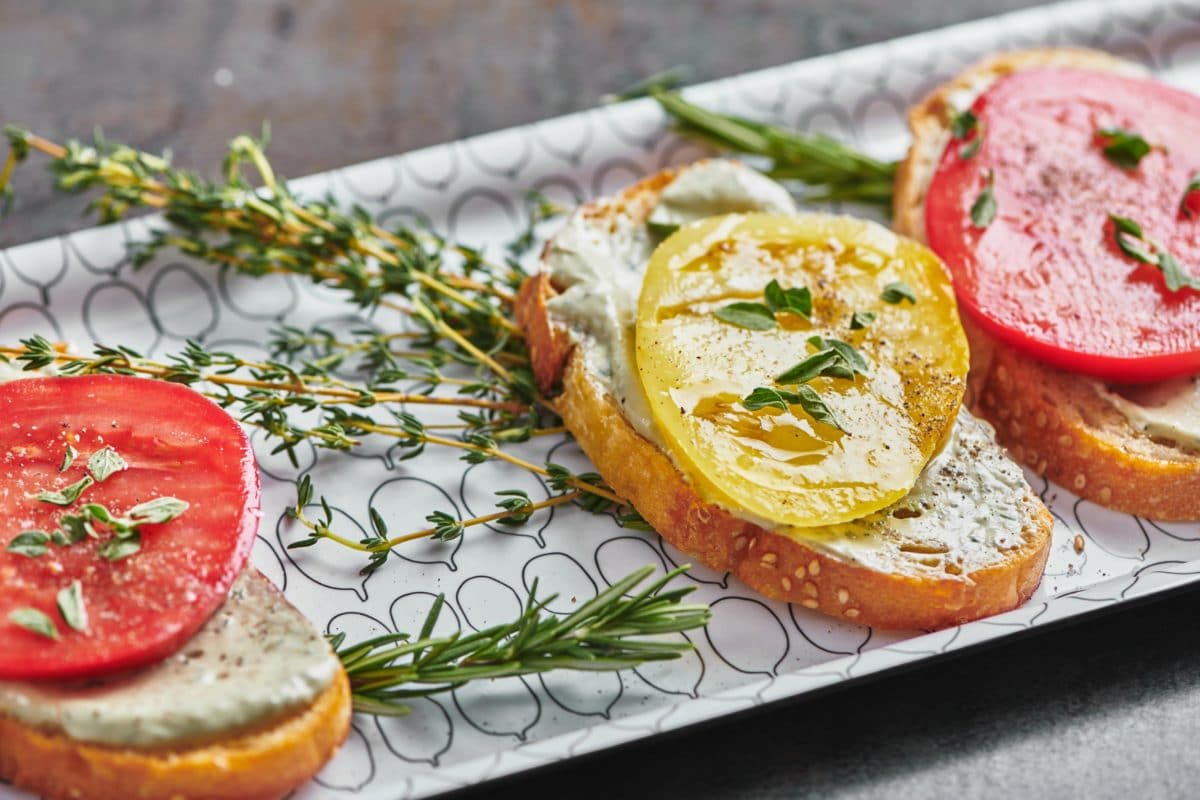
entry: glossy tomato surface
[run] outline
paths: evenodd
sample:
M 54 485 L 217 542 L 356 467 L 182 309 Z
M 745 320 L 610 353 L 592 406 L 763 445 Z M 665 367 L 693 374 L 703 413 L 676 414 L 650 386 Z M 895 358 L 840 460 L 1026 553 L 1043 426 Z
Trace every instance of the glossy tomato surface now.
M 1188 289 L 1170 292 L 1158 267 L 1131 259 L 1117 247 L 1109 215 L 1131 218 L 1159 248 L 1172 254 L 1185 272 L 1200 278 L 1200 220 L 1183 203 L 1189 182 L 1200 168 L 1200 98 L 1151 80 L 1072 69 L 1024 70 L 995 82 L 971 107 L 980 121 L 982 141 L 975 156 L 963 157 L 963 142 L 951 140 L 942 157 L 926 198 L 926 228 L 929 244 L 951 267 L 959 299 L 966 311 L 992 334 L 1055 366 L 1119 382 L 1147 381 L 1200 372 L 1200 292 Z M 1154 148 L 1133 169 L 1117 165 L 1104 155 L 1103 129 L 1122 129 L 1139 135 Z M 981 228 L 970 211 L 990 181 L 996 205 L 995 218 Z
M 240 426 L 211 401 L 183 386 L 117 375 L 19 380 L 0 384 L 0 572 L 0 679 L 30 679 L 96 676 L 161 660 L 181 647 L 225 600 L 229 587 L 247 560 L 260 517 L 258 476 L 250 445 Z M 116 515 L 161 496 L 186 500 L 190 507 L 174 520 L 141 528 L 141 551 L 118 561 L 105 560 L 98 550 L 112 535 L 100 527 L 94 537 L 66 547 L 51 544 L 44 555 L 31 557 L 6 549 L 15 537 L 27 530 L 55 531 L 64 515 L 87 503 L 101 503 Z M 110 445 L 129 466 L 85 490 L 77 502 L 67 508 L 37 499 L 37 492 L 61 489 L 86 477 L 90 455 Z M 87 622 L 83 632 L 68 627 L 56 606 L 57 592 L 79 580 Z M 36 609 L 55 623 L 58 640 L 13 624 L 9 615 L 19 609 Z M 79 453 L 71 465 L 60 473 L 68 443 Z

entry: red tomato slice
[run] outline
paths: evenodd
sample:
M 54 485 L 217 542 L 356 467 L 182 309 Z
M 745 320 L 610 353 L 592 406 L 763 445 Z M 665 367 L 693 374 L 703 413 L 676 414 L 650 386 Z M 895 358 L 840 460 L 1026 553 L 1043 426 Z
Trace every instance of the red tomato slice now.
M 1125 216 L 1139 223 L 1147 236 L 1172 253 L 1185 272 L 1200 278 L 1200 220 L 1180 210 L 1186 188 L 1200 166 L 1200 98 L 1147 79 L 1068 69 L 1024 70 L 995 82 L 971 107 L 982 125 L 983 141 L 975 157 L 961 157 L 962 142 L 951 141 L 942 156 L 926 198 L 926 227 L 929 244 L 950 266 L 961 305 L 992 334 L 1055 366 L 1119 382 L 1151 381 L 1200 372 L 1200 291 L 1169 292 L 1158 269 L 1125 256 L 1116 246 L 1109 215 Z M 1105 128 L 1120 128 L 1137 133 L 1155 147 L 1134 169 L 1123 169 L 1105 158 L 1095 132 Z M 991 174 L 997 206 L 996 218 L 981 231 L 972 225 L 971 209 Z
M 66 378 L 37 378 L 0 384 L 0 601 L 0 679 L 32 679 L 95 676 L 160 660 L 180 649 L 225 599 L 232 582 L 247 560 L 260 517 L 258 476 L 250 445 L 240 426 L 216 405 L 186 387 L 146 379 L 108 375 Z M 102 503 L 116 515 L 157 497 L 176 497 L 191 505 L 182 515 L 166 523 L 142 527 L 140 552 L 115 562 L 99 557 L 99 541 L 90 538 L 66 548 L 50 544 L 47 554 L 34 558 L 6 550 L 14 536 L 31 529 L 54 531 L 63 513 L 89 502 Z M 35 499 L 37 491 L 62 489 L 86 476 L 88 457 L 108 444 L 130 465 L 86 490 L 74 506 L 65 508 Z M 84 633 L 68 628 L 56 606 L 57 592 L 79 579 L 88 622 Z M 56 641 L 11 623 L 9 613 L 20 608 L 35 608 L 54 620 L 61 638 Z M 80 454 L 65 472 L 59 472 L 68 441 Z

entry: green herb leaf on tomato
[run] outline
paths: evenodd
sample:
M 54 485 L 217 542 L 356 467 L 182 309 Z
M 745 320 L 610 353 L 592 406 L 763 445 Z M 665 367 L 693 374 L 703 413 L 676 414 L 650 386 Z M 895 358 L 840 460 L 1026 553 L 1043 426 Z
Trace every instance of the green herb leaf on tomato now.
M 1200 291 L 1200 281 L 1183 270 L 1174 256 L 1166 251 L 1159 251 L 1157 265 L 1164 277 L 1165 285 L 1169 291 L 1176 292 L 1185 288 Z
M 82 592 L 82 583 L 78 580 L 73 580 L 70 585 L 57 592 L 56 601 L 61 617 L 68 626 L 77 631 L 84 631 L 87 627 L 87 615 Z
M 35 495 L 40 501 L 65 507 L 71 505 L 77 501 L 84 491 L 96 482 L 91 476 L 85 476 L 81 479 L 59 491 L 44 490 Z
M 40 557 L 48 551 L 48 545 L 51 541 L 50 534 L 40 530 L 30 530 L 21 533 L 14 537 L 6 547 L 6 551 L 15 553 L 32 558 Z
M 970 215 L 973 226 L 978 229 L 984 229 L 994 220 L 998 210 L 997 203 L 994 194 L 994 175 L 990 170 L 984 188 L 974 201 L 970 209 Z
M 722 321 L 748 330 L 761 331 L 773 329 L 776 325 L 774 314 L 767 306 L 759 303 L 737 302 L 725 306 L 715 312 L 715 316 Z
M 1131 170 L 1136 168 L 1144 157 L 1150 153 L 1153 148 L 1143 137 L 1136 133 L 1122 128 L 1103 128 L 1097 130 L 1095 134 L 1101 146 L 1104 156 L 1112 163 L 1124 169 Z
M 956 141 L 967 142 L 959 149 L 959 157 L 964 160 L 974 157 L 978 152 L 983 140 L 984 128 L 972 110 L 968 109 L 960 112 L 955 112 L 951 120 L 951 130 L 952 136 Z
M 44 613 L 36 609 L 23 607 L 14 609 L 8 614 L 8 620 L 12 623 L 31 632 L 56 641 L 61 638 L 57 627 L 51 618 Z
M 1139 262 L 1155 266 L 1162 273 L 1167 290 L 1174 293 L 1186 288 L 1200 291 L 1200 279 L 1195 278 L 1182 269 L 1174 255 L 1162 248 L 1146 237 L 1143 229 L 1139 223 L 1127 217 L 1110 214 L 1109 219 L 1113 227 L 1115 241 L 1119 249 L 1127 256 Z
M 67 443 L 63 458 L 59 467 L 59 472 L 65 472 L 74 462 L 78 454 L 74 447 L 69 443 Z
M 163 496 L 132 507 L 126 514 L 136 524 L 163 524 L 176 518 L 185 512 L 189 507 L 188 503 L 173 497 Z
M 912 304 L 916 305 L 917 299 L 914 291 L 905 281 L 893 281 L 885 286 L 881 294 L 881 299 L 886 302 L 893 305 L 898 304 L 905 300 Z
M 103 543 L 98 549 L 98 554 L 106 560 L 114 562 L 130 557 L 141 550 L 141 536 L 137 530 L 117 536 Z
M 117 472 L 127 469 L 129 464 L 110 446 L 105 446 L 92 454 L 88 461 L 88 469 L 97 482 L 103 482 Z

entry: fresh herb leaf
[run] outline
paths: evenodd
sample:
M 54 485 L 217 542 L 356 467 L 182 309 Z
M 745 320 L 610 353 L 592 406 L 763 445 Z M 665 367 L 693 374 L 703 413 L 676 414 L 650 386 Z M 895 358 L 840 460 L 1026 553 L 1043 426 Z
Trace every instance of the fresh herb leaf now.
M 800 181 L 812 190 L 805 199 L 811 202 L 855 202 L 890 206 L 898 162 L 881 162 L 826 135 L 801 133 L 781 126 L 766 124 L 737 116 L 714 112 L 693 104 L 677 93 L 655 88 L 649 93 L 675 121 L 680 132 L 722 149 L 763 157 L 771 161 L 765 173 L 774 179 Z
M 511 513 L 507 516 L 502 517 L 497 521 L 502 524 L 515 526 L 522 525 L 529 521 L 533 513 L 530 509 L 533 504 L 527 493 L 521 490 L 501 490 L 496 492 L 497 496 L 503 498 L 495 504 L 499 507 Z
M 128 468 L 127 462 L 110 446 L 106 446 L 90 455 L 88 462 L 88 469 L 97 482 L 103 482 L 117 472 L 122 471 Z
M 777 382 L 782 385 L 792 385 L 806 383 L 817 376 L 848 379 L 852 379 L 855 371 L 842 354 L 831 347 L 812 354 L 776 378 Z
M 606 104 L 626 101 L 646 97 L 655 91 L 668 91 L 681 85 L 688 77 L 690 70 L 685 66 L 677 65 L 646 77 L 616 92 L 603 96 L 601 101 Z
M 904 281 L 897 280 L 889 283 L 884 288 L 880 296 L 882 300 L 890 304 L 898 304 L 905 300 L 912 304 L 916 305 L 917 299 L 914 290 Z
M 141 548 L 141 540 L 140 533 L 136 530 L 127 534 L 109 539 L 98 548 L 98 554 L 103 558 L 112 562 L 120 561 L 137 553 Z
M 1130 218 L 1110 214 L 1109 219 L 1113 226 L 1115 242 L 1120 250 L 1127 256 L 1139 262 L 1157 267 L 1162 273 L 1167 290 L 1173 293 L 1185 288 L 1200 291 L 1200 279 L 1195 278 L 1186 272 L 1171 253 L 1147 238 L 1141 225 Z
M 87 615 L 83 597 L 81 584 L 80 580 L 74 580 L 69 586 L 62 589 L 57 593 L 56 599 L 58 610 L 64 621 L 71 628 L 77 631 L 84 631 L 87 627 Z
M 845 361 L 841 354 L 830 348 L 819 351 L 810 355 L 777 377 L 777 382 L 782 385 L 793 385 L 805 383 L 818 376 L 852 378 L 853 370 Z
M 48 545 L 50 541 L 50 534 L 40 530 L 30 530 L 21 533 L 14 537 L 5 548 L 7 552 L 15 553 L 32 558 L 40 557 L 48 551 Z
M 978 229 L 984 229 L 993 221 L 997 213 L 997 202 L 994 195 L 994 173 L 989 171 L 984 188 L 973 203 L 970 209 L 970 216 L 974 227 Z
M 816 391 L 808 386 L 798 386 L 796 393 L 767 387 L 757 387 L 742 400 L 743 404 L 750 412 L 766 408 L 775 408 L 786 412 L 791 406 L 798 405 L 813 419 L 846 432 L 837 417 Z
M 966 142 L 959 150 L 960 159 L 966 160 L 975 156 L 980 148 L 983 138 L 983 127 L 972 110 L 968 109 L 963 111 L 955 113 L 951 120 L 951 132 L 954 139 L 958 141 Z
M 8 615 L 9 621 L 29 631 L 50 639 L 59 640 L 60 635 L 55 624 L 51 618 L 39 610 L 31 608 L 18 608 L 11 611 Z
M 647 532 L 654 532 L 654 527 L 635 509 L 630 506 L 626 512 L 618 516 L 617 521 L 622 528 Z
M 800 386 L 797 390 L 800 400 L 799 405 L 809 416 L 818 421 L 831 426 L 845 433 L 846 431 L 832 410 L 815 390 L 808 386 Z
M 465 529 L 458 518 L 444 511 L 435 511 L 424 518 L 435 527 L 430 537 L 438 541 L 446 542 L 461 538 Z
M 355 712 L 399 717 L 409 712 L 406 699 L 452 691 L 468 681 L 542 673 L 557 669 L 600 671 L 631 669 L 644 663 L 674 659 L 692 648 L 681 636 L 664 639 L 662 635 L 701 628 L 712 618 L 708 607 L 681 602 L 695 587 L 677 587 L 676 579 L 687 567 L 655 576 L 656 568 L 649 565 L 610 585 L 563 616 L 545 612 L 557 597 L 538 597 L 536 580 L 531 585 L 523 608 L 509 621 L 484 630 L 435 637 L 433 632 L 445 598 L 435 599 L 416 638 L 406 633 L 391 634 L 348 646 L 341 635 L 330 639 L 350 678 Z
M 817 392 L 809 386 L 798 386 L 796 392 L 785 391 L 769 387 L 757 387 L 741 401 L 750 412 L 766 408 L 775 408 L 786 412 L 791 406 L 798 405 L 810 416 L 816 420 L 845 432 L 837 417 Z
M 876 320 L 877 316 L 875 312 L 869 311 L 857 311 L 852 314 L 849 326 L 851 330 L 857 330 L 862 329 L 870 325 Z
M 97 536 L 88 521 L 88 517 L 81 514 L 64 514 L 59 520 L 60 529 L 52 534 L 52 539 L 56 545 L 67 546 L 79 543 L 89 536 Z
M 67 443 L 63 458 L 59 467 L 59 473 L 64 472 L 72 465 L 78 454 L 74 447 L 69 443 Z
M 1104 156 L 1111 162 L 1124 169 L 1131 170 L 1136 168 L 1140 162 L 1153 148 L 1143 137 L 1134 132 L 1119 128 L 1103 128 L 1096 131 L 1096 136 L 1101 145 Z
M 812 314 L 812 296 L 810 290 L 806 287 L 783 289 L 777 280 L 772 280 L 767 286 L 764 292 L 764 296 L 768 308 L 772 313 L 789 312 L 808 318 Z
M 653 234 L 661 238 L 665 238 L 678 231 L 681 225 L 677 223 L 665 223 L 661 222 L 647 221 L 646 225 L 648 230 Z
M 95 480 L 89 475 L 59 491 L 44 490 L 37 494 L 36 498 L 40 501 L 64 507 L 72 505 L 86 489 L 94 484 Z
M 864 375 L 868 373 L 868 365 L 865 359 L 858 350 L 846 342 L 833 338 L 825 338 L 818 336 L 812 336 L 807 339 L 807 344 L 817 348 L 831 348 L 838 352 L 851 367 L 853 372 Z
M 1170 292 L 1177 292 L 1184 288 L 1200 291 L 1200 281 L 1184 271 L 1172 254 L 1164 250 L 1159 252 L 1157 265 L 1164 277 L 1165 285 Z
M 1144 242 L 1144 231 L 1136 221 L 1126 217 L 1110 214 L 1109 219 L 1113 225 L 1116 244 L 1124 254 L 1140 262 L 1150 264 L 1156 264 L 1156 259 L 1153 253 Z
M 137 524 L 161 524 L 171 521 L 185 512 L 190 507 L 188 502 L 172 497 L 159 497 L 133 507 L 127 512 L 127 516 Z
M 774 315 L 768 307 L 762 304 L 746 302 L 737 302 L 725 306 L 715 312 L 715 316 L 722 321 L 748 330 L 761 331 L 772 329 L 776 327 Z
M 744 407 L 751 411 L 755 411 L 765 408 L 773 407 L 786 412 L 791 404 L 799 404 L 801 400 L 797 393 L 775 389 L 770 387 L 757 387 L 742 400 Z

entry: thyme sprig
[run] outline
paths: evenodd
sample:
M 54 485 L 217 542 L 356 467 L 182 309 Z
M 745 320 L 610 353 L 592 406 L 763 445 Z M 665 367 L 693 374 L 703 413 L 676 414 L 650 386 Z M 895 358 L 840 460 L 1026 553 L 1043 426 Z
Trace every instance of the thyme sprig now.
M 401 716 L 410 712 L 407 700 L 451 691 L 473 680 L 513 677 L 562 669 L 585 671 L 611 671 L 629 669 L 646 662 L 676 659 L 692 647 L 688 643 L 648 638 L 700 628 L 711 619 L 707 606 L 681 602 L 694 588 L 665 589 L 666 585 L 688 567 L 672 570 L 638 591 L 655 570 L 649 565 L 623 578 L 565 617 L 544 612 L 557 596 L 537 599 L 537 581 L 530 588 L 522 613 L 515 620 L 472 633 L 432 637 L 445 597 L 438 596 L 415 639 L 408 633 L 390 634 L 347 647 L 342 633 L 330 639 L 350 678 L 355 711 L 378 715 Z
M 20 348 L 0 346 L 0 360 L 13 360 L 30 370 L 53 366 L 61 374 L 118 373 L 189 384 L 265 434 L 295 465 L 300 444 L 341 451 L 354 450 L 370 438 L 387 437 L 397 442 L 401 459 L 417 458 L 430 447 L 454 450 L 469 464 L 498 459 L 544 477 L 555 493 L 544 505 L 572 502 L 590 511 L 628 510 L 596 474 L 575 475 L 558 466 L 535 464 L 505 451 L 503 446 L 561 430 L 553 403 L 536 391 L 523 338 L 511 318 L 512 295 L 525 274 L 518 261 L 536 243 L 535 227 L 563 210 L 535 192 L 529 196 L 528 225 L 507 248 L 504 263 L 489 260 L 477 249 L 449 242 L 427 229 L 380 227 L 363 208 L 339 209 L 332 198 L 301 201 L 275 173 L 265 154 L 268 132 L 257 138 L 239 136 L 231 142 L 220 182 L 174 167 L 169 160 L 97 137 L 90 143 L 57 144 L 22 129 L 9 127 L 10 155 L 0 178 L 2 188 L 16 165 L 35 151 L 47 155 L 59 189 L 97 194 L 91 205 L 102 223 L 116 221 L 137 208 L 160 209 L 164 222 L 130 250 L 136 268 L 168 246 L 218 267 L 255 276 L 281 272 L 342 290 L 358 307 L 390 306 L 406 315 L 412 330 L 381 332 L 363 326 L 341 336 L 325 328 L 284 327 L 271 334 L 269 359 L 253 361 L 190 340 L 182 351 L 153 360 L 128 347 L 97 346 L 91 356 L 63 353 L 43 337 L 25 339 Z M 431 527 L 394 536 L 376 529 L 361 542 L 331 531 L 327 516 L 312 520 L 299 503 L 293 516 L 309 532 L 297 547 L 328 539 L 366 552 L 366 572 L 378 568 L 397 545 L 420 538 L 451 539 L 472 525 L 493 521 L 516 524 L 534 511 L 509 494 L 498 513 L 462 522 L 436 511 L 427 516 Z M 457 407 L 457 421 L 427 424 L 418 416 L 419 408 Z M 311 486 L 298 485 L 298 495 L 312 494 Z
M 719 149 L 768 159 L 769 163 L 764 172 L 772 178 L 798 181 L 811 188 L 806 199 L 815 202 L 845 201 L 890 207 L 892 201 L 893 185 L 898 163 L 877 160 L 823 134 L 805 134 L 782 127 L 705 109 L 662 87 L 654 87 L 647 91 L 675 121 L 679 133 L 702 140 Z
M 516 258 L 498 264 L 486 259 L 478 249 L 449 243 L 430 231 L 401 227 L 385 229 L 359 206 L 343 212 L 332 197 L 301 201 L 275 173 L 265 154 L 269 131 L 260 137 L 238 136 L 229 145 L 222 182 L 211 182 L 192 172 L 174 167 L 168 159 L 107 141 L 98 133 L 90 144 L 72 140 L 62 146 L 18 127 L 7 126 L 10 154 L 0 177 L 0 191 L 5 191 L 11 170 L 33 151 L 46 154 L 58 187 L 66 192 L 97 192 L 90 206 L 103 224 L 118 221 L 139 207 L 160 210 L 168 226 L 151 229 L 146 239 L 130 246 L 133 265 L 142 267 L 167 247 L 221 267 L 254 276 L 276 273 L 291 274 L 345 291 L 352 302 L 365 309 L 385 304 L 404 313 L 433 340 L 450 342 L 459 360 L 490 372 L 517 394 L 535 395 L 526 366 L 503 366 L 497 355 L 508 352 L 527 362 L 519 330 L 507 312 L 524 272 Z M 531 214 L 531 220 L 550 212 L 541 202 Z M 253 185 L 244 170 L 255 172 L 262 186 Z

